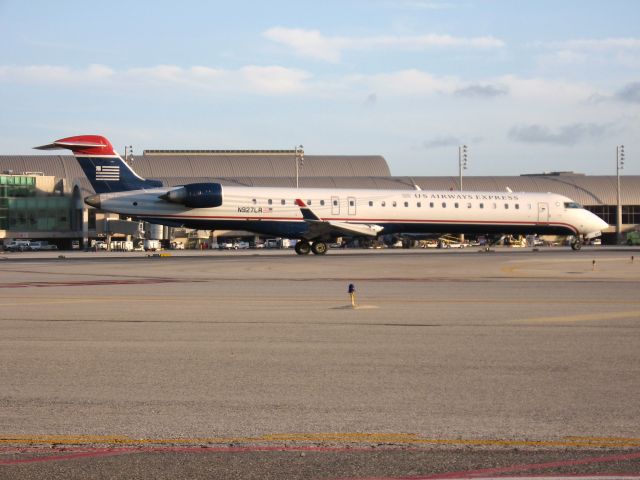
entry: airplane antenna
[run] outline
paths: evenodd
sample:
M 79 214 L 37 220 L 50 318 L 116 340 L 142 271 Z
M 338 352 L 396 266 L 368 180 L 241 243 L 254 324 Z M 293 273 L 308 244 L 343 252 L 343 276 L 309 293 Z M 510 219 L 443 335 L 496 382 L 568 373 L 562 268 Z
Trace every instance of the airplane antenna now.
M 417 184 L 413 178 L 414 177 L 409 177 L 410 180 L 414 189 L 418 191 L 420 191 L 422 190 L 420 186 L 418 185 Z
M 510 193 L 514 193 L 513 192 L 508 185 L 507 187 L 506 185 L 506 191 Z

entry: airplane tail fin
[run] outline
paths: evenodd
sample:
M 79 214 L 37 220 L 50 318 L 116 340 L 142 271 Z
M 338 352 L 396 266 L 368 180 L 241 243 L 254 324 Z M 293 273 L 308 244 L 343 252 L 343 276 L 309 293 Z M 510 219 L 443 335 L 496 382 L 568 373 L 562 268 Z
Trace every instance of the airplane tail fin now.
M 59 139 L 50 144 L 34 147 L 39 150 L 68 149 L 72 151 L 81 168 L 97 194 L 159 187 L 163 186 L 161 181 L 142 178 L 115 152 L 110 142 L 105 137 L 96 135 L 84 135 Z

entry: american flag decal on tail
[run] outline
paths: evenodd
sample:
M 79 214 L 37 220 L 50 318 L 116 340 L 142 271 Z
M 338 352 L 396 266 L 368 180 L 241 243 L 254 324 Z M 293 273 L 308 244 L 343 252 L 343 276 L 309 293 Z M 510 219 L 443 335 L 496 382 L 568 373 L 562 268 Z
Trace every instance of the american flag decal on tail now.
M 120 167 L 117 165 L 111 166 L 107 166 L 103 165 L 103 166 L 97 165 L 95 175 L 96 180 L 109 181 L 120 181 Z

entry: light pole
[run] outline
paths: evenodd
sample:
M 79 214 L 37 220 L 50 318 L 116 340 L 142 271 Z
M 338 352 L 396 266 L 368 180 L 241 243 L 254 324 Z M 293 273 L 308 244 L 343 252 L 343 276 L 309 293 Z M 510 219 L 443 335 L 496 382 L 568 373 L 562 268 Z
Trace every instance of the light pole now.
M 625 156 L 624 151 L 624 145 L 620 145 L 616 147 L 616 166 L 617 188 L 617 197 L 616 220 L 616 243 L 621 245 L 622 241 L 622 214 L 621 195 L 620 176 L 620 172 L 624 167 L 624 160 Z
M 295 156 L 296 178 L 296 188 L 299 188 L 299 169 L 303 166 L 304 162 L 304 154 L 303 145 L 299 145 L 294 147 Z
M 462 172 L 467 169 L 468 156 L 467 149 L 468 151 L 467 145 L 463 145 L 458 147 L 459 159 L 459 187 L 461 192 L 463 188 L 462 179 Z M 464 234 L 460 234 L 459 238 L 461 243 L 464 243 L 465 239 Z
M 462 182 L 462 171 L 467 169 L 468 156 L 467 149 L 468 149 L 467 145 L 463 145 L 458 147 L 459 153 L 459 188 L 462 192 L 463 187 Z
M 125 157 L 124 159 L 126 163 L 129 163 L 129 157 L 133 155 L 133 147 L 130 145 L 124 147 L 124 153 Z

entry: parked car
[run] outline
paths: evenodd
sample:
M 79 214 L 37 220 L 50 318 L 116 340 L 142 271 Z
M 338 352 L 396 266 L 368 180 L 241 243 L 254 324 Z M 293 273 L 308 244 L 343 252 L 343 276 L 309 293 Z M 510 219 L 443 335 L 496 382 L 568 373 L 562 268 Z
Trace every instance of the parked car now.
M 30 241 L 26 240 L 13 240 L 8 243 L 4 245 L 5 250 L 15 252 L 19 251 L 21 252 L 30 250 Z
M 29 246 L 31 251 L 51 251 L 56 250 L 58 249 L 56 245 L 55 244 L 51 244 L 47 241 L 32 241 Z

